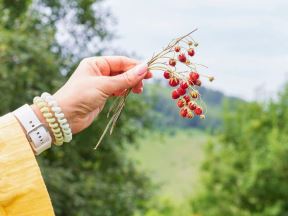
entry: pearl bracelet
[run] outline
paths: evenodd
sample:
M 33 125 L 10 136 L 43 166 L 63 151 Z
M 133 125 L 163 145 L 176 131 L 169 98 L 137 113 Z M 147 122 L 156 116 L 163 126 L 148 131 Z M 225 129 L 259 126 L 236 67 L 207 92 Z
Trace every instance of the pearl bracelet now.
M 33 99 L 33 103 L 40 109 L 40 111 L 44 117 L 50 128 L 54 136 L 55 140 L 54 144 L 57 145 L 62 145 L 64 141 L 64 138 L 61 130 L 58 123 L 57 124 L 56 119 L 50 110 L 47 103 L 40 97 L 36 97 Z
M 44 92 L 41 96 L 42 99 L 47 103 L 50 108 L 54 113 L 54 117 L 55 116 L 64 136 L 64 142 L 70 142 L 72 139 L 72 132 L 70 126 L 61 109 L 58 105 L 57 101 L 55 100 L 53 96 L 46 92 Z

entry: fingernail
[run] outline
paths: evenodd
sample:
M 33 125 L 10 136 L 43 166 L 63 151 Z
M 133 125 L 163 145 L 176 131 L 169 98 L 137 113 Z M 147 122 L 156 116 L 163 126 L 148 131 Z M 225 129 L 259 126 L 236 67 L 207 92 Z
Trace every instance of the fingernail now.
M 147 74 L 147 64 L 146 63 L 138 65 L 136 70 L 135 70 L 139 76 L 141 76 L 145 74 L 146 72 Z

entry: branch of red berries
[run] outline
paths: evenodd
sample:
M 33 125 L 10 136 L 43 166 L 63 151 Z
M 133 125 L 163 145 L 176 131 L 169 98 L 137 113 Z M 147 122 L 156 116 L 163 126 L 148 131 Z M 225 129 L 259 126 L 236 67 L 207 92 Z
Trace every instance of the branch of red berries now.
M 198 46 L 198 43 L 194 41 L 191 35 L 198 29 L 196 29 L 188 34 L 171 41 L 163 50 L 155 55 L 147 63 L 149 71 L 162 71 L 165 79 L 167 79 L 170 86 L 176 88 L 172 91 L 171 98 L 177 100 L 177 105 L 180 109 L 180 116 L 191 119 L 196 115 L 203 119 L 204 119 L 207 111 L 205 104 L 202 100 L 198 89 L 202 83 L 199 77 L 206 77 L 211 83 L 215 78 L 212 76 L 208 76 L 200 74 L 197 69 L 197 66 L 205 66 L 203 65 L 194 63 L 193 58 L 195 55 L 195 50 Z M 117 121 L 125 105 L 127 98 L 132 89 L 128 89 L 123 96 L 116 98 L 109 110 L 107 117 L 108 119 L 112 113 L 112 115 L 103 133 L 94 149 L 96 149 L 99 145 L 110 128 L 110 135 L 112 133 Z

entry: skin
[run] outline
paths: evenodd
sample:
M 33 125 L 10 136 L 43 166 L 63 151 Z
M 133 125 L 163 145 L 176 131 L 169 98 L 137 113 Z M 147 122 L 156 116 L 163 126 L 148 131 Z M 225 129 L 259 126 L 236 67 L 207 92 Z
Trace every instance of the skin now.
M 143 89 L 143 79 L 148 79 L 152 77 L 152 73 L 147 70 L 147 65 L 141 64 L 137 60 L 122 56 L 106 56 L 104 57 L 96 57 L 86 58 L 82 60 L 75 71 L 69 79 L 54 95 L 55 98 L 62 110 L 69 123 L 73 133 L 74 134 L 78 133 L 88 127 L 102 110 L 108 98 L 112 96 L 119 96 L 127 89 L 132 88 L 132 92 L 138 94 L 142 93 Z M 46 124 L 45 120 L 38 108 L 32 104 L 32 108 L 43 124 Z

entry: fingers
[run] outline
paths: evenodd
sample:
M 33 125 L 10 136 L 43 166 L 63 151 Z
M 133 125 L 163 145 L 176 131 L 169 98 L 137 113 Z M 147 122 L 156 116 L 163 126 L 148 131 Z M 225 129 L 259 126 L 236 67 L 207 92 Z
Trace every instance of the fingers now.
M 143 80 L 148 72 L 147 69 L 147 65 L 145 64 L 141 64 L 143 65 L 138 65 L 124 73 L 115 76 L 105 77 L 101 77 L 105 79 L 105 80 L 101 85 L 102 90 L 106 93 L 106 94 L 111 95 L 116 92 L 118 92 L 122 90 L 132 88 L 134 87 Z M 141 86 L 137 86 L 139 87 L 133 90 L 133 91 L 138 92 L 140 92 Z
M 138 64 L 140 63 L 140 62 L 134 59 L 123 56 L 106 56 L 102 57 L 92 57 L 83 59 L 80 64 L 84 68 L 88 67 L 92 70 L 89 70 L 90 74 L 102 75 L 107 76 L 112 76 L 120 74 L 134 67 Z
M 141 82 L 137 84 L 137 85 L 132 88 L 132 92 L 137 94 L 141 94 L 143 92 L 143 88 L 144 84 L 142 80 Z M 144 78 L 145 79 L 149 79 L 153 77 L 153 75 L 149 70 Z
M 145 77 L 145 79 L 149 79 L 153 77 L 153 75 L 149 70 Z
M 132 88 L 132 92 L 138 94 L 142 93 L 143 89 L 143 81 L 142 81 L 137 84 L 135 84 L 137 85 Z
M 87 73 L 91 75 L 97 75 L 112 76 L 120 74 L 134 67 L 140 63 L 139 61 L 134 59 L 123 56 L 106 56 L 102 57 L 92 57 L 86 58 L 81 61 L 79 69 L 81 73 Z M 145 79 L 153 78 L 152 77 L 152 73 L 148 72 L 145 77 Z

